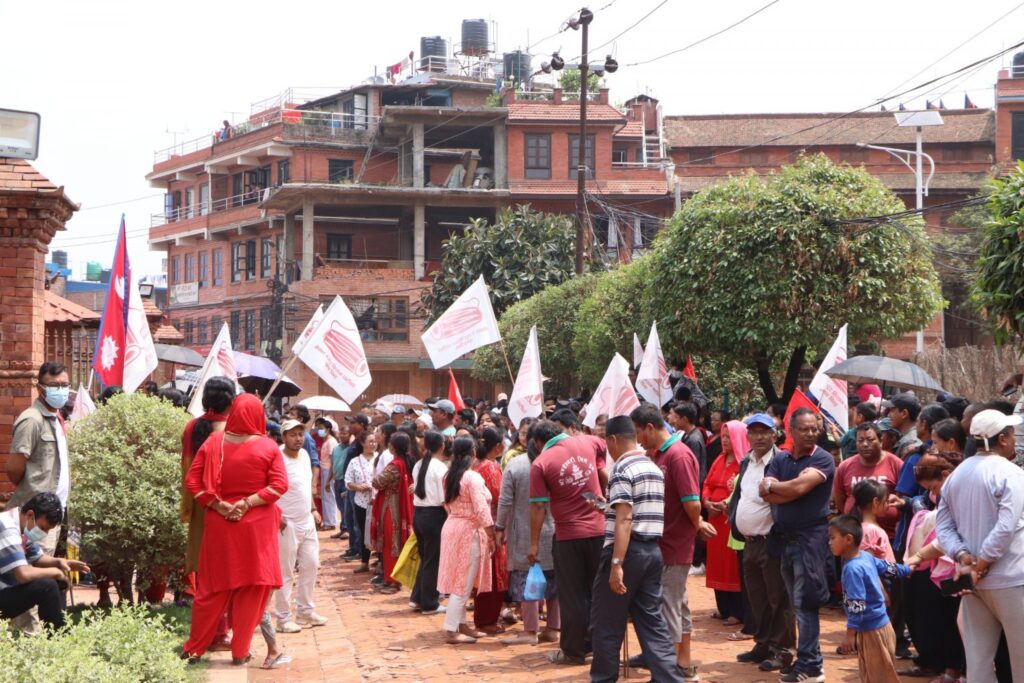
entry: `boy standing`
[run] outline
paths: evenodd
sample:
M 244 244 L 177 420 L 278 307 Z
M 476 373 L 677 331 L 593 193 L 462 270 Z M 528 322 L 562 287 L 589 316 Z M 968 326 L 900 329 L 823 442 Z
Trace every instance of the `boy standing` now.
M 315 526 L 320 522 L 312 501 L 312 479 L 310 475 L 310 456 L 303 447 L 305 432 L 303 424 L 296 419 L 288 419 L 280 426 L 284 442 L 281 448 L 289 482 L 288 491 L 276 502 L 282 513 L 281 519 L 279 553 L 283 583 L 276 596 L 277 632 L 295 633 L 305 626 L 322 626 L 328 620 L 314 612 L 313 594 L 319 562 L 319 545 Z M 296 619 L 292 620 L 291 605 L 292 583 L 297 562 L 298 566 L 296 585 Z
M 864 532 L 858 519 L 850 515 L 843 515 L 831 520 L 828 531 L 830 547 L 833 555 L 843 558 L 842 584 L 844 593 L 844 608 L 847 614 L 847 634 L 842 647 L 849 652 L 856 645 L 860 680 L 865 683 L 899 683 L 900 679 L 895 670 L 895 655 L 896 639 L 886 611 L 885 596 L 879 576 L 884 575 L 894 579 L 908 577 L 911 571 L 909 567 L 881 560 L 859 549 Z

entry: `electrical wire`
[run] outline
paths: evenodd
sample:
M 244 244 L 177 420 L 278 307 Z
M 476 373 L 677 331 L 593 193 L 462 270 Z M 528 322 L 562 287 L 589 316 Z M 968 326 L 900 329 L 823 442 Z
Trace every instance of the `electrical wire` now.
M 596 52 L 611 44 L 643 22 L 668 3 L 668 0 L 662 0 L 661 2 L 635 22 L 616 35 L 612 38 L 598 46 L 592 48 L 588 48 L 588 52 Z M 578 61 L 583 55 L 579 55 L 570 61 Z

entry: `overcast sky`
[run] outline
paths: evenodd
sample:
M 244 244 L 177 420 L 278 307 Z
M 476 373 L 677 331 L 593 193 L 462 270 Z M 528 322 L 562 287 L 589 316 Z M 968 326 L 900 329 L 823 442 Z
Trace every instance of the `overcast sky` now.
M 162 211 L 161 193 L 145 182 L 156 149 L 212 133 L 223 119 L 245 120 L 250 104 L 292 87 L 347 87 L 418 49 L 421 35 L 438 35 L 458 41 L 462 18 L 486 18 L 496 22 L 498 51 L 520 49 L 553 33 L 580 8 L 579 0 L 518 0 L 514 2 L 436 3 L 398 1 L 382 4 L 359 2 L 207 2 L 184 0 L 172 3 L 103 0 L 0 3 L 0 26 L 4 27 L 0 107 L 36 111 L 42 114 L 41 152 L 35 166 L 83 206 L 51 248 L 67 249 L 76 275 L 89 259 L 109 264 L 121 212 L 126 215 L 131 258 L 145 273 L 159 270 L 159 254 L 149 252 L 145 237 L 151 214 Z M 591 58 L 614 51 L 621 70 L 607 79 L 613 101 L 622 102 L 638 92 L 650 92 L 670 114 L 763 112 L 847 111 L 951 71 L 1024 40 L 1024 2 L 1001 0 L 968 3 L 961 0 L 868 0 L 858 3 L 780 0 L 744 24 L 689 50 L 645 65 L 632 65 L 680 48 L 726 27 L 770 1 L 691 2 L 676 0 L 598 0 L 592 3 L 591 45 L 600 47 L 653 9 L 654 13 Z M 979 106 L 990 106 L 997 70 L 1011 60 L 1008 56 L 907 101 L 908 108 L 923 107 L 925 97 L 944 97 L 947 107 L 962 105 L 965 90 Z M 535 68 L 557 48 L 569 62 L 579 54 L 579 33 L 568 31 L 532 47 Z

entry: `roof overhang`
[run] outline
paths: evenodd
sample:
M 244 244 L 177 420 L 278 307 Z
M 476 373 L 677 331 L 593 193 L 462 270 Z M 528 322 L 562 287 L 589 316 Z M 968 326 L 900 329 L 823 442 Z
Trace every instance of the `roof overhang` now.
M 265 209 L 291 213 L 301 209 L 304 202 L 344 206 L 365 205 L 407 205 L 421 202 L 426 205 L 472 207 L 495 206 L 508 200 L 511 196 L 509 190 L 486 190 L 467 188 L 423 187 L 391 186 L 318 183 L 303 184 L 286 184 L 274 189 L 269 198 L 260 205 Z
M 261 165 L 260 157 L 271 157 L 288 158 L 292 156 L 292 149 L 286 144 L 275 141 L 271 141 L 258 146 L 244 149 L 234 153 L 210 159 L 203 165 L 203 170 L 208 173 L 228 173 L 231 167 L 254 168 Z

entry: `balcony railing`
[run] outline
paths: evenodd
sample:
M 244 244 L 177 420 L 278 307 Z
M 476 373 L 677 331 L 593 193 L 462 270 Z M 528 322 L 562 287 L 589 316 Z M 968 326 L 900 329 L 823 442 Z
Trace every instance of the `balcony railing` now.
M 270 188 L 256 188 L 237 195 L 165 210 L 161 213 L 151 215 L 151 227 L 158 227 L 170 223 L 176 222 L 230 209 L 258 203 L 268 197 Z

